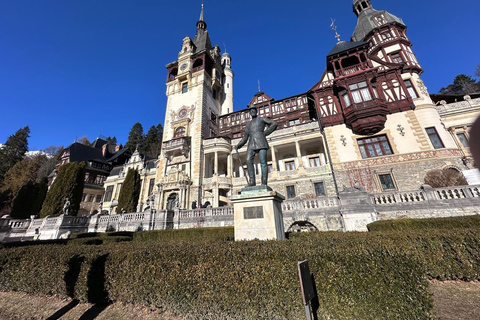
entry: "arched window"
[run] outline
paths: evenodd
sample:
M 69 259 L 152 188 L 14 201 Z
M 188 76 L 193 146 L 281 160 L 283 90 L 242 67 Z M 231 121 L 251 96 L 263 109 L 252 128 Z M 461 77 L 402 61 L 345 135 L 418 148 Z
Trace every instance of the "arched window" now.
M 170 78 L 177 76 L 178 72 L 178 70 L 179 69 L 175 68 L 173 69 L 172 69 L 169 75 L 169 79 Z
M 201 59 L 197 59 L 194 61 L 193 68 L 201 67 L 203 64 L 203 60 Z
M 181 137 L 185 135 L 185 127 L 178 127 L 175 131 L 174 137 Z

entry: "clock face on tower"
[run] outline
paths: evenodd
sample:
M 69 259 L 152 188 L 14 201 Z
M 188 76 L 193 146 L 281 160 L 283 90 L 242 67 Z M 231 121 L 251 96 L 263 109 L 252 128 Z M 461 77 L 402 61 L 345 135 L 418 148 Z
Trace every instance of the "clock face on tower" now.
M 185 109 L 181 109 L 179 112 L 179 117 L 182 118 L 186 116 L 187 112 L 187 110 Z
M 187 68 L 188 64 L 185 62 L 180 65 L 180 70 L 183 71 Z

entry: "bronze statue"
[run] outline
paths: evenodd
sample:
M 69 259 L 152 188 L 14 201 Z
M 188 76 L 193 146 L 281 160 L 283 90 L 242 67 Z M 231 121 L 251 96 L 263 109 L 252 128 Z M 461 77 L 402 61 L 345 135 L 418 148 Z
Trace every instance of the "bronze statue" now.
M 261 184 L 267 186 L 268 177 L 267 156 L 267 150 L 270 148 L 265 137 L 269 135 L 277 128 L 277 123 L 272 119 L 261 117 L 257 117 L 257 108 L 253 105 L 248 106 L 252 120 L 247 125 L 243 137 L 235 148 L 237 152 L 248 140 L 247 153 L 247 167 L 249 179 L 247 181 L 249 186 L 256 186 L 255 177 L 255 171 L 253 163 L 256 153 L 260 154 L 259 155 L 261 167 Z M 265 125 L 268 125 L 267 129 L 265 131 Z

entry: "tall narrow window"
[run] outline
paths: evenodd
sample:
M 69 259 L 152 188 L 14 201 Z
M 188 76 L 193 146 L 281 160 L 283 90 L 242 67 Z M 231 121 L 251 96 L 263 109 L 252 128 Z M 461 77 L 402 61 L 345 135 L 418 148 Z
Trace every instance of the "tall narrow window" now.
M 386 190 L 395 189 L 395 184 L 394 186 L 393 180 L 391 174 L 379 174 L 379 179 L 383 190 Z
M 458 139 L 464 148 L 465 147 L 469 147 L 468 140 L 464 132 L 460 132 L 462 133 L 457 133 L 456 135 Z
M 325 191 L 324 182 L 316 182 L 318 183 L 314 183 L 314 187 L 316 196 L 322 196 L 326 194 Z
M 153 179 L 150 179 L 149 184 L 148 195 L 151 195 L 153 191 L 155 183 L 155 178 L 151 178 Z
M 437 149 L 444 148 L 444 145 L 437 132 L 435 128 L 436 127 L 430 127 L 425 129 L 427 133 L 434 148 Z
M 112 198 L 113 191 L 113 187 L 114 187 L 112 184 L 111 186 L 107 186 L 104 198 L 104 202 L 110 202 Z
M 295 186 L 286 186 L 287 194 L 287 198 L 289 199 L 294 198 L 296 197 Z
M 342 97 L 345 103 L 346 107 L 349 107 L 351 104 L 351 102 L 348 94 L 347 91 L 345 91 L 342 93 Z
M 310 165 L 310 167 L 317 167 L 321 165 L 320 162 L 320 158 L 318 157 L 313 157 L 309 159 Z
M 188 84 L 189 83 L 185 82 L 183 83 L 182 84 L 182 93 L 184 93 L 188 92 Z
M 393 154 L 386 135 L 382 135 L 370 138 L 358 139 L 357 142 L 363 159 L 367 158 L 380 156 L 389 155 Z
M 414 99 L 418 98 L 418 96 L 415 90 L 411 81 L 412 80 L 405 80 L 404 82 L 406 86 L 408 92 L 411 98 Z
M 354 102 L 355 103 L 359 103 L 372 100 L 372 98 L 368 88 L 367 83 L 364 81 L 359 83 L 350 85 L 349 86 Z
M 296 169 L 295 166 L 295 162 L 293 161 L 285 161 L 285 170 L 288 171 L 294 170 Z

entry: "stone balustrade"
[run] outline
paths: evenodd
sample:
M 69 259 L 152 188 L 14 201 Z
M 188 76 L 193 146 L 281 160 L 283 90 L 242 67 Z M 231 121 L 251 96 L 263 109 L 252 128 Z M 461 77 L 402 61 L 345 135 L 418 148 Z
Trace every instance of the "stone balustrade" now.
M 334 197 L 327 198 L 317 198 L 311 199 L 291 200 L 287 200 L 282 202 L 282 211 L 286 213 L 297 210 L 314 210 L 322 208 L 330 207 L 334 207 L 338 206 L 338 198 Z
M 376 194 L 371 194 L 352 188 L 346 191 L 340 192 L 339 197 L 320 197 L 309 199 L 284 200 L 282 204 L 286 228 L 296 221 L 308 221 L 322 230 L 338 230 L 338 227 L 333 227 L 332 220 L 337 226 L 344 224 L 343 231 L 366 230 L 366 224 L 381 219 L 439 217 L 480 214 L 480 186 L 458 186 L 445 188 L 425 188 L 421 190 L 400 192 L 388 192 Z M 0 241 L 7 241 L 35 239 L 56 239 L 67 236 L 75 232 L 129 231 L 192 228 L 199 227 L 210 227 L 233 226 L 234 216 L 233 207 L 227 207 L 184 210 L 176 209 L 171 211 L 163 210 L 112 215 L 98 214 L 91 217 L 78 217 L 61 215 L 57 217 L 48 217 L 41 219 L 12 219 L 8 217 L 0 219 Z

